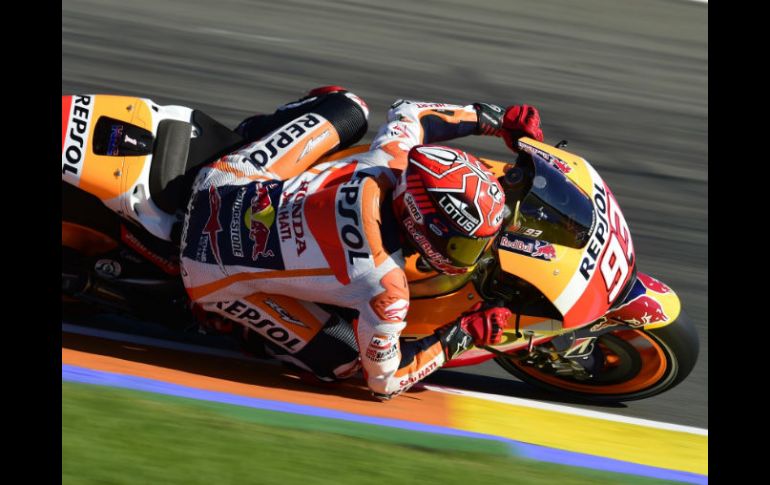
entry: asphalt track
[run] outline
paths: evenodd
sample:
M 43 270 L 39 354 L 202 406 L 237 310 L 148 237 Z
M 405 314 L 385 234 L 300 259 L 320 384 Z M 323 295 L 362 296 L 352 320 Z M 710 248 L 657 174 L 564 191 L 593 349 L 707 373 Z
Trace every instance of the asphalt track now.
M 677 388 L 657 397 L 616 407 L 591 407 L 614 413 L 708 428 L 707 180 L 708 78 L 707 5 L 683 0 L 532 0 L 522 1 L 488 0 L 468 2 L 458 0 L 313 2 L 309 0 L 243 1 L 63 0 L 62 5 L 62 93 L 108 93 L 147 96 L 162 104 L 180 104 L 199 108 L 232 127 L 252 112 L 266 112 L 319 84 L 343 84 L 368 101 L 371 111 L 369 140 L 390 104 L 399 97 L 461 103 L 480 101 L 535 104 L 541 111 L 547 143 L 570 140 L 569 149 L 589 159 L 612 187 L 631 228 L 640 268 L 674 287 L 701 334 L 700 361 L 689 378 Z M 435 382 L 523 397 L 546 398 L 522 385 L 498 379 L 507 374 L 493 365 L 436 373 Z M 502 159 L 509 155 L 499 140 L 470 138 L 457 145 L 489 157 Z

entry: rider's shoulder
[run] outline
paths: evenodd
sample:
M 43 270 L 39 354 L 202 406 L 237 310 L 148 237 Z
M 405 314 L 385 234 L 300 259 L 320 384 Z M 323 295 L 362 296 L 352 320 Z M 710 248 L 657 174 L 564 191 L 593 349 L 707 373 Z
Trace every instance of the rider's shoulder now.
M 353 178 L 341 186 L 344 187 L 349 187 L 341 189 L 344 194 L 350 194 L 353 190 L 355 193 L 355 199 L 363 205 L 380 204 L 386 196 L 394 187 L 393 177 L 388 175 L 385 171 L 381 170 L 361 171 Z

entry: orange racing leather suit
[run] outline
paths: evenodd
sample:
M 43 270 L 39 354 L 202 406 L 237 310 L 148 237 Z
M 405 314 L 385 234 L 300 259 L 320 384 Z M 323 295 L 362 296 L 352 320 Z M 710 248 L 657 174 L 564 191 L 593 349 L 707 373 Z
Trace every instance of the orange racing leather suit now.
M 304 99 L 278 109 L 273 116 L 283 124 L 255 141 L 205 167 L 196 178 L 182 233 L 181 261 L 183 281 L 191 299 L 205 309 L 240 323 L 262 336 L 275 356 L 326 377 L 345 378 L 362 368 L 369 387 L 377 397 L 386 398 L 398 394 L 442 366 L 447 358 L 437 335 L 414 341 L 398 341 L 409 310 L 409 294 L 398 226 L 391 209 L 392 194 L 412 147 L 478 133 L 475 107 L 399 100 L 389 109 L 387 123 L 380 128 L 369 150 L 312 166 L 320 157 L 358 140 L 366 130 L 367 106 L 352 93 L 338 92 Z M 358 310 L 353 323 L 354 338 L 345 337 L 343 327 L 351 325 L 336 315 L 329 305 Z M 332 348 L 331 342 L 345 341 L 345 345 Z

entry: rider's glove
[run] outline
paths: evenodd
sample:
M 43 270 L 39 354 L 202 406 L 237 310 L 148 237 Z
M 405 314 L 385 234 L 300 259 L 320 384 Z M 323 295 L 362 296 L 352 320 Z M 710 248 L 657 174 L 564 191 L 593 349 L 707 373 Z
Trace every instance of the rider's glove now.
M 497 105 L 485 103 L 474 103 L 473 105 L 477 114 L 477 125 L 475 134 L 480 135 L 495 136 L 500 137 L 503 133 L 503 118 L 505 113 L 505 109 Z
M 484 103 L 474 103 L 478 118 L 476 134 L 498 136 L 502 136 L 508 147 L 515 151 L 519 151 L 516 142 L 520 137 L 525 136 L 532 138 L 538 141 L 543 141 L 543 135 L 540 125 L 540 116 L 537 109 L 528 105 L 514 105 L 504 109 L 496 105 Z
M 507 108 L 504 116 L 502 125 L 504 130 L 502 135 L 508 147 L 514 151 L 518 150 L 516 142 L 520 137 L 525 136 L 529 137 L 541 142 L 544 140 L 543 134 L 540 125 L 540 115 L 537 109 L 528 105 L 516 105 Z
M 464 313 L 454 322 L 439 329 L 436 333 L 444 350 L 446 358 L 450 360 L 466 350 L 473 344 L 481 346 L 499 343 L 502 339 L 504 329 L 507 325 L 507 320 L 512 314 L 506 307 L 493 307 L 481 309 L 483 303 L 479 302 L 468 311 Z

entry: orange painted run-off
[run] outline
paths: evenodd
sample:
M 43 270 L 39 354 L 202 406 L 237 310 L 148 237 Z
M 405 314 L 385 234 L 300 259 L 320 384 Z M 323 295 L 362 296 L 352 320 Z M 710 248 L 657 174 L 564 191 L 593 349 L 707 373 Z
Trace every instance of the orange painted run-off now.
M 242 396 L 307 405 L 364 415 L 418 422 L 440 426 L 449 426 L 448 410 L 448 396 L 431 392 L 407 393 L 386 403 L 376 401 L 364 387 L 347 384 L 343 387 L 332 390 L 318 389 L 281 375 L 281 367 L 266 365 L 259 369 L 255 368 L 255 372 L 263 371 L 275 374 L 276 379 L 268 379 L 276 383 L 269 387 L 232 381 L 138 362 L 62 348 L 62 364 L 74 365 L 102 371 L 143 377 L 205 390 L 234 394 Z M 195 355 L 200 359 L 206 359 L 206 356 Z

